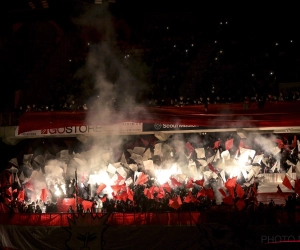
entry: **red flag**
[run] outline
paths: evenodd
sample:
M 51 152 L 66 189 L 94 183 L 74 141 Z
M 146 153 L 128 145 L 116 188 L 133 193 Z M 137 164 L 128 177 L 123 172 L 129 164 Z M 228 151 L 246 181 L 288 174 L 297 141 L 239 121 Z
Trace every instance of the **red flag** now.
M 298 193 L 296 194 L 300 195 L 300 180 L 298 179 L 295 180 L 295 185 L 294 189 L 295 193 Z
M 77 202 L 80 204 L 82 204 L 83 200 L 84 201 L 81 197 L 77 196 Z
M 183 202 L 186 203 L 191 203 L 191 197 L 188 195 L 187 195 L 184 200 Z
M 114 199 L 120 201 L 122 200 L 122 196 L 120 195 L 116 195 L 114 196 L 113 194 Z
M 201 202 L 195 198 L 190 191 L 189 191 L 187 195 L 184 200 L 185 203 L 194 203 Z
M 237 177 L 231 177 L 233 178 L 228 178 L 226 182 L 225 181 L 225 186 L 226 188 L 231 187 L 235 187 L 236 183 Z
M 160 186 L 163 188 L 168 192 L 171 193 L 171 188 L 168 182 L 167 182 L 162 185 Z
M 142 142 L 145 147 L 147 147 L 149 145 L 149 141 L 145 140 L 141 137 L 140 137 Z
M 106 195 L 101 198 L 100 196 L 99 199 L 103 202 L 105 202 L 107 198 Z
M 203 187 L 197 194 L 197 198 L 200 197 L 204 197 L 206 194 L 205 190 Z
M 215 197 L 213 189 L 210 188 L 205 190 L 206 194 L 208 197 L 208 198 L 212 199 L 216 198 Z
M 296 148 L 297 144 L 297 137 L 295 134 L 294 137 L 291 147 L 292 145 L 292 148 Z
M 246 207 L 246 205 L 243 199 L 238 199 L 236 203 L 235 204 L 238 210 L 241 211 Z
M 241 139 L 239 144 L 239 148 L 242 148 L 251 149 L 251 147 L 245 144 L 244 140 L 242 139 Z
M 148 188 L 145 188 L 144 191 L 144 195 L 149 199 L 154 199 L 154 196 L 153 195 Z
M 121 189 L 124 185 L 112 185 L 111 187 L 114 193 L 117 194 L 118 194 Z
M 177 201 L 179 205 L 182 205 L 182 201 L 180 196 L 177 196 Z
M 176 180 L 175 178 L 171 177 L 170 178 L 172 185 L 176 187 L 177 185 L 178 187 L 182 186 L 182 183 Z
M 290 182 L 290 181 L 286 175 L 285 176 L 285 177 L 282 183 L 282 184 L 288 188 L 288 189 L 292 190 L 293 188 Z
M 224 184 L 227 189 L 232 197 L 236 196 L 234 194 L 234 190 L 236 183 L 237 177 L 232 177 L 234 178 L 230 178 L 224 183 L 226 184 Z
M 92 209 L 93 202 L 85 200 L 83 200 L 82 203 L 81 203 L 85 211 L 88 209 L 91 211 Z
M 215 141 L 214 145 L 214 149 L 218 149 L 220 146 L 221 142 L 222 141 L 219 140 Z
M 191 178 L 190 177 L 187 181 L 186 186 L 186 188 L 193 188 L 194 187 L 193 183 L 193 179 Z
M 127 188 L 128 200 L 134 201 L 134 192 L 129 188 Z
M 20 201 L 24 200 L 25 196 L 25 190 L 23 189 L 24 190 L 19 190 L 18 196 L 18 200 L 22 200 Z
M 149 188 L 149 192 L 153 195 L 154 195 L 156 188 L 155 186 L 152 186 Z
M 116 181 L 116 184 L 121 184 L 119 183 L 125 179 L 120 175 L 118 173 L 118 177 Z
M 96 194 L 100 194 L 102 190 L 106 188 L 106 184 L 102 183 L 100 183 L 97 189 Z
M 10 187 L 6 189 L 6 193 L 8 196 L 12 196 L 12 187 Z
M 160 187 L 158 192 L 156 193 L 158 193 L 156 197 L 159 198 L 164 198 L 165 194 L 164 189 L 161 187 Z
M 34 191 L 34 187 L 32 183 L 31 182 L 30 180 L 29 183 L 28 181 L 25 185 L 25 188 L 30 190 L 33 191 Z
M 40 199 L 45 202 L 47 199 L 47 190 L 46 189 L 42 189 L 41 192 Z
M 204 182 L 204 179 L 200 180 L 196 180 L 192 182 L 200 186 L 203 186 Z
M 189 156 L 194 150 L 195 150 L 193 146 L 192 146 L 190 142 L 187 142 L 185 146 L 187 150 Z
M 284 198 L 285 196 L 279 185 L 278 184 L 277 189 L 278 189 L 276 193 L 283 196 Z
M 142 185 L 146 182 L 148 181 L 148 177 L 149 176 L 145 175 L 142 171 L 139 177 L 138 177 L 135 183 L 137 185 Z
M 278 148 L 282 149 L 284 146 L 284 145 L 283 141 L 279 139 L 275 139 L 275 141 L 277 144 Z
M 196 198 L 193 196 L 191 198 L 191 202 L 196 203 L 200 203 L 200 201 Z
M 231 140 L 227 140 L 225 143 L 225 148 L 226 150 L 230 150 L 231 149 L 233 145 L 234 139 L 229 139 Z
M 4 198 L 4 202 L 7 206 L 8 205 L 12 202 L 11 201 L 9 198 L 5 197 Z
M 178 196 L 179 197 L 175 197 L 171 199 L 169 199 L 169 206 L 174 209 L 176 210 L 179 209 L 182 203 L 180 197 Z
M 126 191 L 124 191 L 119 195 L 118 196 L 118 200 L 123 200 L 125 203 L 127 201 L 128 195 Z
M 233 205 L 233 198 L 230 194 L 229 196 L 223 198 L 223 200 L 224 204 Z

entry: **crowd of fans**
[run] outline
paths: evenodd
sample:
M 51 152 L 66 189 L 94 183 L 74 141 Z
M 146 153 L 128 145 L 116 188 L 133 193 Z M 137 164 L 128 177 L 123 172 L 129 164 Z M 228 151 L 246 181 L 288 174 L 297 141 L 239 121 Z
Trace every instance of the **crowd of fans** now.
M 95 194 L 94 198 L 89 199 L 91 205 L 85 209 L 81 203 L 83 199 L 79 197 L 79 201 L 76 207 L 70 206 L 64 213 L 88 213 L 125 212 L 156 212 L 189 211 L 227 211 L 232 212 L 236 211 L 253 212 L 282 211 L 291 212 L 300 211 L 300 196 L 296 193 L 289 195 L 285 201 L 285 203 L 277 204 L 276 205 L 272 198 L 268 203 L 258 202 L 252 190 L 252 186 L 247 188 L 245 191 L 245 206 L 241 209 L 234 205 L 239 198 L 236 198 L 233 204 L 229 205 L 225 203 L 217 204 L 214 198 L 208 196 L 196 197 L 199 189 L 195 188 L 190 192 L 194 198 L 194 202 L 183 202 L 179 208 L 170 206 L 170 201 L 172 198 L 180 196 L 183 201 L 190 194 L 185 187 L 173 189 L 171 192 L 166 194 L 164 198 L 161 199 L 157 198 L 157 194 L 155 194 L 153 199 L 149 199 L 144 193 L 144 190 L 150 187 L 149 185 L 136 187 L 134 192 L 133 201 L 127 199 L 121 200 L 113 198 L 107 198 L 106 194 L 102 197 Z M 57 201 L 54 200 L 45 202 L 38 200 L 31 202 L 30 199 L 21 201 L 14 199 L 9 205 L 11 212 L 20 213 L 57 213 Z M 74 195 L 68 198 L 74 198 Z
M 3 176 L 9 172 L 9 168 L 2 173 L 1 182 L 1 201 L 13 211 L 19 213 L 26 213 L 57 212 L 57 199 L 72 198 L 76 199 L 77 206 L 62 212 L 113 212 L 188 211 L 208 211 L 212 210 L 231 211 L 265 211 L 269 210 L 294 211 L 300 207 L 300 198 L 295 183 L 295 192 L 286 199 L 284 204 L 276 204 L 271 200 L 269 204 L 264 204 L 257 199 L 257 191 L 264 180 L 263 174 L 281 173 L 282 174 L 298 172 L 299 157 L 297 144 L 289 144 L 290 138 L 280 137 L 269 139 L 268 135 L 264 140 L 270 140 L 277 150 L 269 149 L 269 151 L 252 138 L 252 143 L 233 134 L 220 134 L 221 138 L 216 138 L 211 135 L 205 133 L 201 135 L 190 134 L 176 135 L 163 142 L 164 147 L 171 151 L 162 155 L 155 154 L 155 145 L 163 143 L 153 136 L 141 137 L 133 137 L 123 145 L 127 150 L 124 155 L 126 162 L 121 164 L 126 181 L 130 179 L 135 180 L 124 184 L 116 184 L 112 194 L 104 192 L 100 188 L 101 184 L 92 183 L 86 174 L 78 178 L 71 173 L 69 177 L 62 173 L 64 182 L 48 184 L 48 194 L 41 199 L 35 200 L 35 189 L 27 183 L 21 185 L 16 176 L 10 186 L 6 186 L 7 181 Z M 261 156 L 261 161 L 255 163 L 254 159 L 248 158 L 247 164 L 255 166 L 259 168 L 258 174 L 250 175 L 252 170 L 248 170 L 248 177 L 241 173 L 237 174 L 238 178 L 231 177 L 229 170 L 225 172 L 225 177 L 221 175 L 221 168 L 223 153 L 228 153 L 237 158 L 237 153 L 242 144 L 248 149 L 250 144 L 252 149 L 256 151 L 256 155 Z M 183 167 L 183 171 L 189 177 L 183 180 L 173 177 L 169 179 L 168 184 L 158 184 L 156 175 L 154 170 L 147 170 L 143 164 L 136 159 L 131 157 L 130 149 L 134 151 L 135 147 L 144 147 L 144 152 L 148 146 L 153 155 L 146 158 L 152 160 L 157 169 L 165 169 L 168 163 L 177 163 L 184 166 L 194 163 L 195 167 Z M 53 145 L 54 142 L 42 140 L 40 146 L 48 148 L 54 147 L 57 152 L 53 155 L 45 151 L 48 160 L 57 160 L 56 165 L 62 160 L 68 163 L 71 169 L 72 163 L 72 157 L 78 157 L 77 150 L 69 148 L 75 156 L 62 157 L 63 153 L 58 151 L 61 147 Z M 34 158 L 29 165 L 27 155 L 25 163 L 19 167 L 18 171 L 14 168 L 20 179 L 23 172 L 29 179 L 32 174 L 33 168 L 37 171 L 42 171 L 45 176 L 50 175 L 43 165 L 36 164 Z M 224 195 L 222 203 L 217 195 L 218 188 L 225 186 L 231 197 L 228 201 Z M 195 149 L 204 148 L 206 157 L 199 159 Z M 214 176 L 206 177 L 196 177 L 199 171 L 208 171 Z M 185 146 L 183 150 L 179 150 L 173 143 L 181 140 Z M 121 157 L 119 149 L 113 149 L 115 158 Z M 232 146 L 228 150 L 225 141 L 233 140 Z M 232 192 L 226 183 L 234 180 Z M 61 167 L 49 166 L 57 174 Z M 35 152 L 42 152 L 36 141 L 35 146 Z M 207 166 L 202 160 L 213 158 Z M 58 187 L 60 193 L 56 194 L 54 185 Z M 33 152 L 38 159 L 45 157 L 39 156 Z M 84 200 L 88 203 L 83 207 Z M 137 172 L 143 177 L 137 177 Z M 298 140 L 295 135 L 293 141 Z M 222 157 L 215 157 L 220 153 Z M 220 187 L 220 182 L 224 183 Z M 23 196 L 19 195 L 23 192 Z
M 258 108 L 263 109 L 265 103 L 291 101 L 300 101 L 300 91 L 291 91 L 285 94 L 281 93 L 280 92 L 278 96 L 269 94 L 269 95 L 264 96 L 256 94 L 250 97 L 246 96 L 244 98 L 238 97 L 225 97 L 220 95 L 216 96 L 201 96 L 197 98 L 193 98 L 182 96 L 177 97 L 179 98 L 164 98 L 160 99 L 156 98 L 152 99 L 147 99 L 141 104 L 149 107 L 153 107 L 172 106 L 181 107 L 191 105 L 201 105 L 206 108 L 210 104 L 221 104 L 242 103 L 241 108 L 247 109 L 251 103 L 256 105 Z M 79 103 L 71 96 L 68 102 L 55 104 L 38 106 L 34 104 L 29 104 L 25 106 L 21 106 L 15 111 L 19 116 L 25 112 L 56 111 L 72 111 L 74 112 L 80 110 L 93 110 L 97 105 L 97 101 L 91 102 L 89 106 L 87 103 Z M 112 110 L 116 109 L 117 110 L 126 105 L 123 100 L 117 100 L 116 98 L 112 98 L 109 102 L 105 103 L 102 107 L 104 108 L 108 108 Z

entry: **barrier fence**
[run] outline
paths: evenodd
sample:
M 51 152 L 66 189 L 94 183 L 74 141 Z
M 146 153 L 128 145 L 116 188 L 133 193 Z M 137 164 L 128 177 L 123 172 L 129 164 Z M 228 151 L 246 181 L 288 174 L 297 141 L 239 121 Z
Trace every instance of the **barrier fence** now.
M 147 225 L 194 226 L 203 223 L 221 223 L 228 224 L 243 222 L 247 221 L 250 224 L 260 225 L 272 223 L 281 224 L 300 223 L 300 211 L 291 212 L 273 210 L 275 211 L 266 211 L 249 213 L 245 212 L 209 211 L 210 212 L 165 212 L 129 213 L 92 213 L 80 214 L 76 213 L 72 214 L 68 213 L 53 213 L 31 214 L 24 214 L 20 213 L 10 214 L 0 214 L 0 224 L 5 225 L 34 226 L 54 226 L 62 227 L 69 226 L 69 221 L 74 219 L 73 215 L 82 222 L 83 220 L 85 225 L 97 225 L 99 219 L 106 215 L 106 224 L 118 226 L 140 226 Z

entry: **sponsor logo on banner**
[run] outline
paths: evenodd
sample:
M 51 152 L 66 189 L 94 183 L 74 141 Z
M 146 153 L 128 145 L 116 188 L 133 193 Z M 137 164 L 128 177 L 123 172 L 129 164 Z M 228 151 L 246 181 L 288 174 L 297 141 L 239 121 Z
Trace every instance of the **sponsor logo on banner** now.
M 41 132 L 41 134 L 48 134 L 48 129 L 42 129 Z
M 137 133 L 142 132 L 142 127 L 143 127 L 142 123 L 126 122 L 122 123 L 109 125 L 98 125 L 92 126 L 94 125 L 74 126 L 57 128 L 45 129 L 35 130 L 26 132 L 19 134 L 18 131 L 18 126 L 15 131 L 15 136 L 28 136 L 51 135 L 64 135 L 87 134 L 92 134 L 115 133 Z
M 151 131 L 161 131 L 178 130 L 191 130 L 204 128 L 202 127 L 197 125 L 193 125 L 175 124 L 162 124 L 156 123 L 154 124 L 143 124 L 143 130 L 144 132 Z
M 154 124 L 154 128 L 157 130 L 160 130 L 162 126 L 162 124 Z

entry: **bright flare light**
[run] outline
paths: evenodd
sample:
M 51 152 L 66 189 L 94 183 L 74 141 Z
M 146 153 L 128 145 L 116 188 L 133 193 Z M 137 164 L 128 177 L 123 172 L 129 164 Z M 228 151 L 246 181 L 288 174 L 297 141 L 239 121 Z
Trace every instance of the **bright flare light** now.
M 229 178 L 238 177 L 239 179 L 241 171 L 240 168 L 236 167 L 231 167 L 233 168 L 229 168 L 227 171 L 229 174 Z
M 159 184 L 163 184 L 167 182 L 170 178 L 173 175 L 178 174 L 182 174 L 182 172 L 178 169 L 177 164 L 175 164 L 170 167 L 172 168 L 166 169 L 159 169 L 155 170 L 155 172 L 156 180 L 157 180 Z
M 60 196 L 61 194 L 60 188 L 59 190 L 57 183 L 54 187 L 55 188 L 55 192 L 54 192 L 56 196 Z
M 106 188 L 102 192 L 108 195 L 108 198 L 112 198 L 112 195 L 111 195 L 113 191 L 111 187 L 111 185 L 115 185 L 111 179 L 106 171 L 99 171 L 97 175 L 93 175 L 93 177 L 90 176 L 89 182 L 93 185 L 102 183 L 106 185 Z

